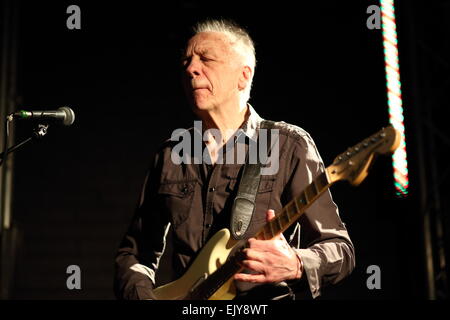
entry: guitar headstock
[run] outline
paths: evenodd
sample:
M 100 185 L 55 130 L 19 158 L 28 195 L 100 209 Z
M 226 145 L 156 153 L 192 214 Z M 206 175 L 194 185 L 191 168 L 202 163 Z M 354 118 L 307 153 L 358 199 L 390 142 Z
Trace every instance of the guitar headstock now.
M 332 183 L 341 180 L 348 180 L 352 185 L 357 186 L 364 180 L 368 173 L 368 170 L 376 155 L 381 154 L 392 153 L 398 148 L 401 139 L 401 135 L 399 131 L 395 130 L 392 126 L 388 126 L 357 144 L 335 158 L 331 166 L 327 167 L 327 172 L 329 180 Z

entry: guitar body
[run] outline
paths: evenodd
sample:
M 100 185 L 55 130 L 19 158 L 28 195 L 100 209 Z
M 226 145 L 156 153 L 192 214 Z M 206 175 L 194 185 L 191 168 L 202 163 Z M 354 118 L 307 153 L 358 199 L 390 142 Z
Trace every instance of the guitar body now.
M 215 234 L 206 244 L 195 259 L 185 274 L 179 279 L 159 287 L 154 290 L 154 294 L 158 300 L 176 300 L 185 298 L 195 287 L 225 263 L 231 251 L 237 242 L 231 238 L 229 229 L 222 229 Z M 212 300 L 230 300 L 235 297 L 236 293 L 233 279 L 231 278 L 214 293 L 209 299 Z

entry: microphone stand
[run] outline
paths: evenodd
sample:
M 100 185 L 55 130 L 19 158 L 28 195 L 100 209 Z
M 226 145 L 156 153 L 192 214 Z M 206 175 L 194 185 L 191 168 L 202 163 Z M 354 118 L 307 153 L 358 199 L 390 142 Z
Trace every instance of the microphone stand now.
M 47 132 L 49 125 L 47 124 L 39 124 L 37 128 L 34 129 L 32 136 L 13 146 L 6 151 L 6 155 L 13 152 L 29 142 L 33 140 L 37 140 L 43 138 L 47 133 Z M 4 163 L 3 159 L 5 157 L 5 152 L 1 152 L 3 153 L 0 153 L 0 159 L 2 159 L 0 163 L 1 166 Z

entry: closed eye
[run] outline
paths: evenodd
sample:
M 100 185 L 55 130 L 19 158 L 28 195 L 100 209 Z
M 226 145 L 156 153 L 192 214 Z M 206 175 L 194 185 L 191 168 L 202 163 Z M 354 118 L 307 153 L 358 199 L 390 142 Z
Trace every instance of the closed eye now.
M 181 59 L 181 64 L 182 66 L 186 66 L 190 63 L 191 59 L 192 58 L 186 57 Z
M 183 57 L 181 60 L 181 64 L 183 67 L 187 67 L 191 62 L 192 61 L 192 57 Z M 200 56 L 200 61 L 207 62 L 215 61 L 216 60 L 210 57 L 205 56 L 201 55 L 203 56 Z

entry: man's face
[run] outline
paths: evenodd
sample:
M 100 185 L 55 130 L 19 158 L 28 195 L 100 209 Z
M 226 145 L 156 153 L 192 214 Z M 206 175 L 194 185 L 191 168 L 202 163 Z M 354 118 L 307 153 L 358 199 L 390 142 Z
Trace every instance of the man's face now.
M 242 73 L 242 66 L 239 62 L 238 55 L 233 48 L 228 37 L 222 33 L 214 32 L 201 32 L 190 39 L 188 43 L 182 60 L 183 66 L 183 84 L 187 97 L 195 112 L 212 110 L 234 100 L 237 104 L 239 100 L 239 80 Z

